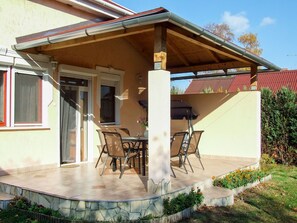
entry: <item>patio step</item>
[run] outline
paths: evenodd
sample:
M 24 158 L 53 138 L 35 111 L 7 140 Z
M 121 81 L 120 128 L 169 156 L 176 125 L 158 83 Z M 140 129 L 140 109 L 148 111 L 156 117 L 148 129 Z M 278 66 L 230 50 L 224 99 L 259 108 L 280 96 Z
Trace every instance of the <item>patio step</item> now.
M 232 191 L 228 189 L 217 187 L 211 186 L 213 187 L 206 188 L 203 190 L 202 191 L 204 198 L 203 204 L 207 206 L 229 206 L 234 204 L 234 196 Z
M 4 193 L 0 192 L 0 209 L 5 209 L 7 208 L 9 203 L 14 199 L 14 196 Z

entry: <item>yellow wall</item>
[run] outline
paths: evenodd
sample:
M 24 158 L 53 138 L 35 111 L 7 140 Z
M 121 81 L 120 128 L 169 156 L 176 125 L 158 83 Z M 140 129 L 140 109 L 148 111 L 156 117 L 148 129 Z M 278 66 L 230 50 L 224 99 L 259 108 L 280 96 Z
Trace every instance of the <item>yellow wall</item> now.
M 247 92 L 242 92 L 226 94 L 200 94 L 196 95 L 174 96 L 174 98 L 179 98 L 188 102 L 199 115 L 197 119 L 193 121 L 194 129 L 205 131 L 202 136 L 199 147 L 202 155 L 216 156 L 231 157 L 260 158 L 260 144 L 261 140 L 260 117 L 260 92 L 252 91 Z M 184 121 L 173 121 L 172 124 L 173 131 L 181 130 L 187 127 L 185 119 Z
M 71 15 L 70 14 L 35 3 L 28 0 L 0 0 L 0 26 L 1 28 L 0 45 L 8 47 L 16 43 L 15 38 L 17 37 L 51 29 L 68 25 L 81 22 L 87 20 L 80 17 Z
M 58 137 L 59 139 L 58 131 L 59 127 L 58 116 L 59 113 L 58 108 L 58 95 L 55 89 L 52 96 L 47 95 L 54 100 L 48 102 L 48 124 L 43 128 L 14 128 L 4 128 L 0 129 L 0 176 L 7 173 L 15 173 L 19 171 L 24 172 L 22 171 L 38 170 L 44 168 L 54 167 L 59 165 L 59 144 Z M 48 94 L 51 92 L 43 92 L 43 94 Z

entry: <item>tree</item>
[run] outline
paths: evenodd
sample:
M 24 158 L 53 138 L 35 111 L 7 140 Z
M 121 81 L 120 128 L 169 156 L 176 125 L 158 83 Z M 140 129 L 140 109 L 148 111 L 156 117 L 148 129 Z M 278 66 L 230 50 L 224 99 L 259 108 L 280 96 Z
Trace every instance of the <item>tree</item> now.
M 183 90 L 176 86 L 171 86 L 171 94 L 182 94 L 185 92 Z
M 269 89 L 262 89 L 262 95 L 261 93 L 262 100 L 261 107 L 262 113 L 261 117 L 262 121 L 261 125 L 262 127 L 262 153 L 266 153 L 273 157 L 277 162 L 285 164 L 297 164 L 297 94 L 293 91 L 287 88 L 283 87 L 275 94 Z
M 228 41 L 233 41 L 234 37 L 234 33 L 231 30 L 229 26 L 225 23 L 219 24 L 211 23 L 207 25 L 206 24 L 205 29 L 206 29 L 216 35 Z
M 257 55 L 261 55 L 263 50 L 260 47 L 259 40 L 258 42 L 257 34 L 249 33 L 248 33 L 241 35 L 238 39 L 238 40 L 244 47 L 244 48 L 253 53 Z

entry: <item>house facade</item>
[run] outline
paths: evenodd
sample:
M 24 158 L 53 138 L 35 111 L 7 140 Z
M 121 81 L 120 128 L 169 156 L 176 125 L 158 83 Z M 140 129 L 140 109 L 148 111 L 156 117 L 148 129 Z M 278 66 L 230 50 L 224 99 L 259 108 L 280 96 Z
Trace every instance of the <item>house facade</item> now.
M 257 67 L 262 66 L 272 70 L 278 70 L 277 66 L 261 58 L 246 52 L 236 45 L 229 43 L 174 14 L 163 8 L 155 9 L 139 13 L 135 13 L 110 1 L 95 1 L 99 4 L 83 6 L 79 3 L 90 1 L 71 1 L 78 4 L 70 6 L 61 0 L 55 1 L 41 1 L 45 4 L 39 4 L 34 1 L 8 1 L 6 10 L 13 8 L 20 8 L 19 24 L 27 18 L 28 22 L 21 25 L 30 27 L 27 33 L 11 33 L 0 53 L 1 108 L 0 119 L 0 175 L 58 167 L 65 164 L 92 162 L 100 155 L 97 146 L 102 144 L 95 130 L 106 127 L 128 127 L 132 135 L 141 135 L 144 131 L 138 123 L 139 118 L 148 118 L 149 126 L 149 135 L 148 188 L 149 192 L 164 193 L 170 191 L 170 135 L 174 132 L 188 129 L 185 120 L 170 121 L 170 98 L 188 102 L 199 115 L 193 122 L 193 128 L 205 130 L 200 149 L 202 155 L 254 159 L 258 163 L 260 156 L 260 93 L 256 91 L 214 95 L 194 95 L 170 96 L 170 87 L 171 73 L 178 73 L 211 70 L 225 70 L 244 67 L 251 67 L 250 84 L 255 85 L 257 81 Z M 148 112 L 139 105 L 139 100 L 148 100 Z M 57 17 L 59 25 L 52 23 Z M 68 20 L 73 20 L 73 24 L 69 25 Z M 49 23 L 42 23 L 44 18 Z M 17 37 L 15 43 L 12 37 Z

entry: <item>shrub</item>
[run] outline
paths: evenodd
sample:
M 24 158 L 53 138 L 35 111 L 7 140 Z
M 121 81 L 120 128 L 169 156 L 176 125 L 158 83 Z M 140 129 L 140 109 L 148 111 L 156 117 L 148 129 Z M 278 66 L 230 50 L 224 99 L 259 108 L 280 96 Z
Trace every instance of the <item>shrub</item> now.
M 202 202 L 204 197 L 203 196 L 199 189 L 195 193 L 194 189 L 192 189 L 189 194 L 184 193 L 178 194 L 178 196 L 174 198 L 170 199 L 171 198 L 164 199 L 163 203 L 164 207 L 164 213 L 165 215 L 169 215 L 180 212 L 181 211 L 190 207 L 193 207 L 194 205 L 198 205 Z
M 225 187 L 223 188 L 233 189 L 238 187 L 245 186 L 249 183 L 252 183 L 268 175 L 267 173 L 260 170 L 252 170 L 248 169 L 250 170 L 236 170 L 236 171 L 229 174 L 222 178 L 215 178 L 213 184 L 214 186 Z
M 267 89 L 262 89 L 262 103 L 261 107 L 262 115 L 261 113 L 262 119 L 261 118 L 262 125 L 262 153 L 268 154 L 274 158 L 277 163 L 289 164 L 293 164 L 297 165 L 297 96 L 295 92 L 283 86 L 275 95 L 271 90 Z
M 51 216 L 58 217 L 62 217 L 62 215 L 57 211 L 53 210 L 49 208 L 45 208 L 44 206 L 36 204 L 37 203 L 31 204 L 29 200 L 23 197 L 15 197 L 13 201 L 11 202 L 10 207 L 14 208 L 13 207 L 27 211 L 29 211 L 46 215 Z

